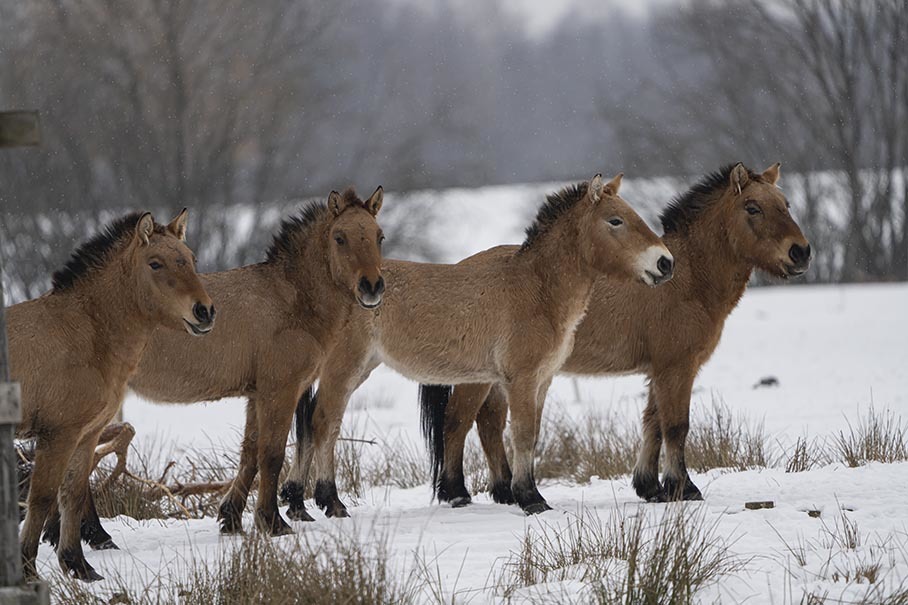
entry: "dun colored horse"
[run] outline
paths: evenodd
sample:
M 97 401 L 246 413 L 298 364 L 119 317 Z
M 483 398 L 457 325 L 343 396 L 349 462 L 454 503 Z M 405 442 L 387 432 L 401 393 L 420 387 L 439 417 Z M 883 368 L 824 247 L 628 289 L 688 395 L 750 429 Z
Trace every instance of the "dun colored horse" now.
M 663 240 L 676 259 L 675 277 L 668 286 L 654 290 L 605 280 L 598 281 L 586 317 L 578 328 L 574 348 L 560 372 L 578 375 L 607 375 L 643 373 L 650 379 L 648 403 L 643 414 L 643 440 L 632 482 L 638 495 L 647 501 L 698 500 L 703 497 L 688 475 L 684 459 L 692 386 L 696 375 L 718 344 L 725 320 L 739 301 L 754 268 L 784 279 L 800 275 L 808 269 L 811 256 L 810 245 L 791 216 L 785 197 L 776 186 L 780 167 L 777 163 L 758 175 L 739 163 L 707 176 L 668 206 L 661 217 L 665 234 Z M 496 502 L 513 503 L 516 497 L 510 488 L 511 475 L 502 438 L 507 412 L 506 393 L 496 385 L 456 385 L 451 396 L 449 387 L 423 387 L 421 394 L 425 425 L 438 431 L 429 440 L 436 472 L 435 488 L 439 499 L 459 506 L 470 502 L 463 475 L 463 442 L 474 420 L 491 470 L 491 493 Z M 494 258 L 514 256 L 516 248 L 500 247 L 464 260 L 463 265 L 480 266 Z M 665 445 L 665 468 L 661 485 L 657 476 L 661 445 Z
M 20 538 L 26 572 L 31 578 L 37 575 L 35 562 L 41 531 L 48 513 L 58 500 L 62 518 L 58 559 L 64 571 L 81 580 L 102 579 L 85 560 L 80 541 L 80 524 L 97 438 L 120 406 L 129 380 L 158 325 L 196 336 L 210 332 L 216 312 L 194 269 L 194 255 L 184 243 L 187 215 L 185 210 L 166 227 L 154 223 L 151 213 L 126 215 L 77 249 L 65 267 L 53 275 L 53 290 L 39 298 L 13 306 L 8 310 L 9 344 L 12 379 L 21 384 L 23 409 L 17 436 L 36 438 L 34 468 L 28 499 L 28 508 Z
M 347 346 L 343 326 L 381 304 L 384 284 L 381 272 L 381 243 L 384 237 L 375 219 L 382 205 L 383 192 L 380 186 L 365 203 L 350 189 L 341 194 L 332 191 L 326 204 L 310 204 L 299 216 L 284 222 L 263 263 L 201 276 L 206 288 L 218 300 L 220 329 L 202 342 L 159 331 L 129 385 L 134 391 L 154 401 L 179 403 L 209 401 L 227 397 L 244 397 L 248 400 L 245 431 L 237 476 L 220 505 L 219 518 L 224 534 L 242 531 L 242 511 L 257 471 L 261 471 L 256 511 L 256 526 L 275 536 L 293 531 L 277 511 L 277 486 L 296 404 L 318 375 L 330 355 L 343 357 Z
M 349 396 L 381 361 L 407 377 L 426 382 L 463 383 L 492 382 L 506 392 L 513 421 L 515 471 L 511 488 L 518 503 L 529 515 L 550 509 L 536 487 L 533 472 L 534 451 L 544 399 L 550 381 L 571 350 L 575 328 L 585 314 L 594 283 L 599 276 L 638 280 L 652 287 L 671 278 L 673 256 L 618 193 L 622 175 L 605 184 L 598 175 L 589 182 L 569 187 L 547 199 L 518 252 L 466 266 L 387 261 L 382 265 L 389 281 L 383 306 L 370 319 L 345 328 L 346 347 L 326 365 L 319 379 L 318 400 L 302 400 L 297 412 L 298 434 L 297 463 L 282 495 L 291 503 L 291 517 L 308 520 L 301 491 L 314 455 L 317 469 L 315 491 L 316 501 L 331 516 L 347 516 L 337 494 L 334 473 L 334 447 Z

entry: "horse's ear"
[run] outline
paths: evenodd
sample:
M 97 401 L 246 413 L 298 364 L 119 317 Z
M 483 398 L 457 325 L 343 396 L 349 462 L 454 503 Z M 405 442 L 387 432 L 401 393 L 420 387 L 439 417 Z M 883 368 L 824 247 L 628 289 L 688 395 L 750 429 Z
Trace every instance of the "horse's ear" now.
M 621 185 L 623 177 L 623 172 L 618 174 L 605 185 L 605 189 L 609 194 L 613 195 L 617 195 Z
M 604 186 L 601 174 L 597 174 L 589 181 L 588 192 L 590 199 L 594 204 L 599 202 L 603 194 Z
M 779 179 L 781 163 L 777 162 L 762 172 L 762 178 L 772 185 L 775 185 Z
M 383 200 L 383 189 L 380 185 L 370 197 L 365 204 L 366 208 L 373 216 L 377 216 L 382 206 Z
M 141 215 L 136 224 L 135 234 L 134 239 L 141 245 L 147 245 L 154 231 L 154 221 L 151 212 L 146 212 Z
M 729 179 L 729 185 L 735 190 L 736 194 L 740 195 L 743 189 L 749 181 L 749 177 L 748 170 L 744 167 L 743 163 L 739 162 L 732 168 Z
M 346 206 L 346 203 L 340 194 L 336 191 L 331 191 L 328 197 L 327 205 L 331 212 L 336 216 L 340 215 Z
M 188 214 L 188 209 L 184 208 L 166 227 L 167 230 L 180 240 L 185 241 L 187 228 Z

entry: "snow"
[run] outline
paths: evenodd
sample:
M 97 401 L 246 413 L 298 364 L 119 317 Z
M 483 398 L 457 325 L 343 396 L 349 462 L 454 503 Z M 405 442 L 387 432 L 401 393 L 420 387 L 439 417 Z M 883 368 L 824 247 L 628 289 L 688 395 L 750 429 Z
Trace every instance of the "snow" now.
M 786 286 L 750 289 L 727 322 L 722 342 L 697 379 L 693 400 L 695 413 L 719 399 L 734 411 L 763 422 L 771 443 L 789 444 L 800 436 L 826 438 L 855 421 L 871 404 L 908 418 L 908 352 L 904 314 L 908 306 L 908 284 L 849 286 Z M 838 463 L 792 475 L 778 468 L 740 472 L 716 470 L 693 476 L 707 500 L 682 505 L 691 511 L 701 511 L 704 524 L 729 543 L 731 552 L 746 562 L 744 569 L 697 594 L 700 602 L 798 602 L 805 590 L 842 599 L 860 599 L 872 585 L 832 579 L 836 569 L 847 569 L 862 560 L 881 560 L 882 578 L 876 585 L 893 588 L 908 580 L 908 463 L 872 464 L 855 469 Z M 428 484 L 413 488 L 373 487 L 355 504 L 346 496 L 352 519 L 327 519 L 310 504 L 315 523 L 293 523 L 294 531 L 310 540 L 325 540 L 339 533 L 369 544 L 379 527 L 388 533 L 393 563 L 406 574 L 414 568 L 414 552 L 430 558 L 441 572 L 443 589 L 457 601 L 498 602 L 503 598 L 495 585 L 508 555 L 518 550 L 526 529 L 558 533 L 580 513 L 607 520 L 613 515 L 646 515 L 655 522 L 671 505 L 640 504 L 626 477 L 611 481 L 595 479 L 587 485 L 543 481 L 541 490 L 555 510 L 529 519 L 517 508 L 495 505 L 482 493 L 469 508 L 454 509 L 431 502 Z M 142 522 L 122 517 L 104 522 L 122 551 L 87 552 L 88 561 L 110 580 L 91 585 L 97 594 L 111 594 L 122 581 L 139 592 L 156 578 L 181 578 L 191 557 L 214 560 L 240 538 L 219 536 L 215 519 Z M 458 203 L 461 221 L 438 230 L 454 260 L 495 244 L 519 242 L 539 199 L 534 193 L 551 190 L 551 185 L 444 191 L 444 203 Z M 124 408 L 124 418 L 136 426 L 141 440 L 181 447 L 238 447 L 243 425 L 243 401 L 228 400 L 202 405 L 157 405 L 129 395 Z M 354 396 L 344 421 L 344 433 L 356 432 L 388 442 L 400 438 L 419 445 L 416 384 L 385 368 L 379 368 Z M 558 377 L 549 392 L 548 414 L 558 407 L 575 416 L 602 410 L 637 419 L 645 399 L 642 376 L 594 379 Z M 585 586 L 578 578 L 518 590 L 514 599 L 556 602 L 583 598 Z M 856 523 L 864 540 L 856 549 L 844 549 L 831 542 L 842 516 Z M 58 569 L 51 548 L 41 545 L 38 569 L 46 576 Z M 744 510 L 745 501 L 772 500 L 776 507 L 766 510 Z M 800 567 L 787 547 L 804 544 L 806 564 Z M 762 378 L 771 376 L 779 380 L 777 387 L 753 388 Z M 275 538 L 292 545 L 297 536 Z M 808 517 L 807 510 L 820 510 L 820 518 Z M 251 513 L 246 514 L 245 527 L 252 527 Z

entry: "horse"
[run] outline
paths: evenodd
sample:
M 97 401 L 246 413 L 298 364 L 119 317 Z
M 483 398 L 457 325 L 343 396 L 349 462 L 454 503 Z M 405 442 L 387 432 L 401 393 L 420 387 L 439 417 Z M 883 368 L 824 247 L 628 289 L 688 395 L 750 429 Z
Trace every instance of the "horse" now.
M 137 394 L 160 403 L 192 403 L 231 397 L 246 397 L 246 420 L 238 473 L 218 508 L 221 533 L 242 532 L 242 513 L 255 475 L 261 471 L 255 518 L 257 529 L 274 536 L 293 532 L 277 509 L 277 488 L 296 403 L 313 382 L 330 354 L 342 355 L 346 346 L 343 329 L 359 312 L 380 308 L 385 287 L 381 266 L 381 246 L 384 235 L 375 219 L 383 203 L 383 189 L 379 186 L 367 201 L 360 200 L 353 189 L 330 193 L 326 203 L 312 203 L 294 217 L 284 221 L 262 263 L 202 276 L 202 281 L 219 303 L 219 331 L 201 342 L 167 332 L 157 332 L 129 385 Z
M 40 534 L 50 510 L 58 501 L 62 520 L 57 560 L 65 573 L 84 581 L 103 579 L 85 559 L 80 540 L 80 524 L 94 452 L 101 432 L 120 407 L 129 381 L 158 326 L 193 338 L 211 332 L 216 311 L 195 270 L 195 257 L 184 241 L 188 214 L 185 208 L 167 227 L 155 223 L 151 213 L 132 213 L 120 218 L 78 248 L 64 267 L 53 275 L 51 290 L 42 296 L 7 309 L 11 378 L 22 386 L 22 421 L 16 430 L 19 437 L 35 439 L 34 471 L 28 496 L 28 507 L 20 538 L 26 576 L 37 577 L 36 562 Z
M 776 185 L 780 175 L 779 162 L 758 174 L 737 163 L 704 177 L 688 191 L 671 202 L 661 215 L 665 244 L 676 259 L 675 277 L 668 286 L 651 290 L 635 284 L 621 284 L 602 279 L 596 285 L 587 315 L 578 328 L 573 349 L 560 370 L 563 374 L 593 376 L 641 373 L 649 379 L 648 401 L 643 414 L 643 441 L 631 480 L 638 496 L 647 501 L 702 500 L 702 494 L 689 477 L 684 458 L 693 381 L 719 343 L 725 321 L 742 296 L 755 268 L 784 280 L 806 273 L 811 259 L 811 246 L 791 215 L 788 201 Z M 438 499 L 461 507 L 472 500 L 464 482 L 463 453 L 465 438 L 474 420 L 490 470 L 490 492 L 495 502 L 510 504 L 516 500 L 510 489 L 511 472 L 502 438 L 507 412 L 506 394 L 499 386 L 485 384 L 423 387 L 419 396 L 434 468 L 433 485 Z M 518 252 L 514 247 L 500 247 L 461 261 L 466 266 L 480 266 L 497 257 L 510 257 Z M 658 474 L 661 446 L 665 445 L 665 467 L 661 485 Z
M 645 223 L 618 194 L 622 178 L 620 174 L 606 184 L 600 175 L 549 196 L 516 254 L 495 257 L 469 266 L 388 261 L 382 265 L 389 282 L 382 308 L 371 314 L 370 323 L 347 327 L 347 348 L 328 363 L 320 376 L 317 396 L 301 400 L 297 413 L 297 457 L 281 495 L 290 503 L 289 516 L 301 520 L 312 520 L 304 508 L 303 489 L 313 457 L 316 464 L 315 500 L 331 516 L 348 516 L 345 507 L 338 497 L 334 474 L 334 448 L 349 396 L 379 363 L 384 363 L 409 378 L 425 382 L 466 383 L 493 382 L 506 391 L 513 421 L 515 471 L 511 488 L 517 501 L 528 515 L 551 509 L 536 487 L 533 471 L 533 456 L 544 399 L 551 379 L 571 350 L 574 331 L 587 309 L 597 277 L 638 280 L 650 287 L 666 282 L 673 273 L 672 255 Z

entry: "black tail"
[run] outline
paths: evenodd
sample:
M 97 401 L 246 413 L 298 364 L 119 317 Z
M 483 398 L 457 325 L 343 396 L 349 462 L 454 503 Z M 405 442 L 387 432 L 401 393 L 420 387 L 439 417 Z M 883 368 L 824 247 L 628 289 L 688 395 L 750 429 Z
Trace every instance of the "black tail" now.
M 444 461 L 444 430 L 446 406 L 453 392 L 453 387 L 449 385 L 428 385 L 420 384 L 419 393 L 422 432 L 432 460 L 432 481 L 433 495 L 437 496 L 440 485 L 440 476 Z
M 315 409 L 317 405 L 317 392 L 314 385 L 310 385 L 300 398 L 298 402 L 295 417 L 296 447 L 298 456 L 302 453 L 304 445 L 311 444 L 312 438 L 312 420 Z

